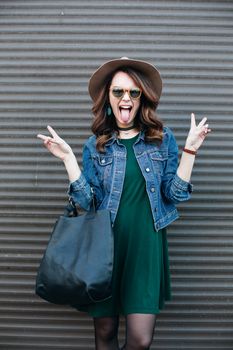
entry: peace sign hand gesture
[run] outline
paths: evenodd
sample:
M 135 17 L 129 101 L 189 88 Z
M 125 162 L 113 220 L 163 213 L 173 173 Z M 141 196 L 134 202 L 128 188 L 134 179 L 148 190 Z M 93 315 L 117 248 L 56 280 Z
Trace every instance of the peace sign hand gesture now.
M 65 161 L 69 156 L 73 155 L 73 153 L 71 147 L 61 138 L 58 135 L 55 131 L 51 126 L 47 126 L 48 131 L 49 131 L 52 136 L 47 136 L 40 134 L 36 136 L 42 140 L 43 140 L 44 144 L 45 147 L 55 156 L 59 158 L 63 161 Z
M 208 124 L 206 124 L 207 119 L 206 117 L 202 119 L 200 123 L 197 126 L 196 123 L 195 116 L 193 112 L 191 115 L 191 124 L 188 136 L 186 140 L 185 148 L 195 151 L 197 151 L 199 149 L 206 137 L 211 131 Z

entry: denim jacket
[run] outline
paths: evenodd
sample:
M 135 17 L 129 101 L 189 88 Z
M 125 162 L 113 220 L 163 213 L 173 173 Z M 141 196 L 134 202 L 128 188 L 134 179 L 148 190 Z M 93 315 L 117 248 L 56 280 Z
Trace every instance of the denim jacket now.
M 140 132 L 133 146 L 136 158 L 146 183 L 146 189 L 150 204 L 154 223 L 154 228 L 157 231 L 165 227 L 178 218 L 178 214 L 175 204 L 189 199 L 192 191 L 192 184 L 181 179 L 176 173 L 178 165 L 178 147 L 172 132 L 169 128 L 165 127 L 162 144 L 158 145 L 144 142 L 144 132 Z M 112 225 L 114 224 L 120 201 L 123 187 L 126 165 L 126 147 L 122 145 L 114 134 L 105 146 L 105 152 L 101 153 L 96 150 L 96 137 L 92 136 L 87 140 L 83 150 L 83 170 L 79 179 L 70 184 L 68 193 L 76 203 L 80 205 L 84 210 L 89 210 L 94 194 L 97 205 L 97 209 L 108 209 L 111 214 Z

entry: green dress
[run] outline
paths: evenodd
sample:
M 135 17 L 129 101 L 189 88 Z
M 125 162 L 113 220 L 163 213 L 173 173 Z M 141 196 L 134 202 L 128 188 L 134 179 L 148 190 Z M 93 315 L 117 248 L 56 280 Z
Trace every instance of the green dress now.
M 127 148 L 127 157 L 126 170 L 123 190 L 117 215 L 114 225 L 114 241 L 115 247 L 113 277 L 113 293 L 111 298 L 105 301 L 89 306 L 87 312 L 93 317 L 112 317 L 120 314 L 125 315 L 133 313 L 141 313 L 158 314 L 163 307 L 165 301 L 171 299 L 169 266 L 166 230 L 155 231 L 153 221 L 149 200 L 146 192 L 145 181 L 134 154 L 133 145 L 137 138 L 137 136 L 130 139 L 126 139 L 119 141 Z

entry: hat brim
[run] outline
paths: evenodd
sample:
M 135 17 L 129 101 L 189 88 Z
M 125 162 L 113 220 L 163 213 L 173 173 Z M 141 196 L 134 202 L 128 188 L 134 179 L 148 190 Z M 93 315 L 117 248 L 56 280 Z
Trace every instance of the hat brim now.
M 100 89 L 107 83 L 110 75 L 115 71 L 121 68 L 126 67 L 134 68 L 136 70 L 142 73 L 150 82 L 152 87 L 156 93 L 159 99 L 161 95 L 162 89 L 162 80 L 159 71 L 151 64 L 145 61 L 137 60 L 126 58 L 119 58 L 121 59 L 116 59 L 108 61 L 102 65 L 94 72 L 89 81 L 88 89 L 91 97 L 94 102 L 97 100 L 99 93 Z

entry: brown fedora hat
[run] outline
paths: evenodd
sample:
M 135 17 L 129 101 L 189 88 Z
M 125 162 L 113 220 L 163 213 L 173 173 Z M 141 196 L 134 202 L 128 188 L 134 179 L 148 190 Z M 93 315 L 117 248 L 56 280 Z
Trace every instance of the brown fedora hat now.
M 107 82 L 110 75 L 115 71 L 124 67 L 128 67 L 133 68 L 138 71 L 142 73 L 150 82 L 159 99 L 162 91 L 162 80 L 159 71 L 151 64 L 145 61 L 139 60 L 130 59 L 126 57 L 121 57 L 123 58 L 111 60 L 106 62 L 102 65 L 94 72 L 89 81 L 89 85 L 88 87 L 90 96 L 94 102 L 98 97 L 98 92 Z

